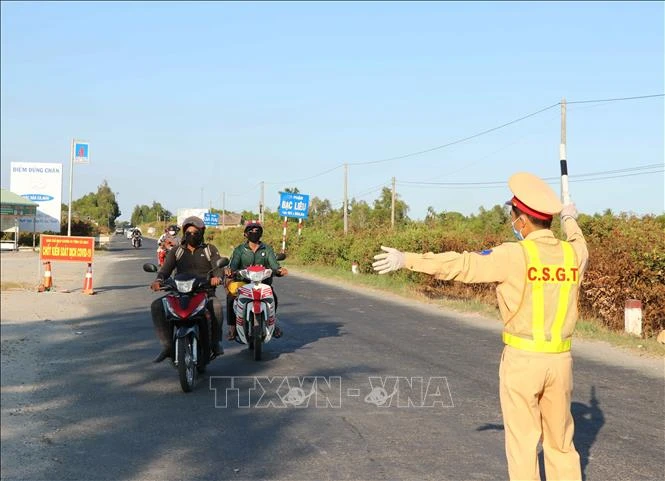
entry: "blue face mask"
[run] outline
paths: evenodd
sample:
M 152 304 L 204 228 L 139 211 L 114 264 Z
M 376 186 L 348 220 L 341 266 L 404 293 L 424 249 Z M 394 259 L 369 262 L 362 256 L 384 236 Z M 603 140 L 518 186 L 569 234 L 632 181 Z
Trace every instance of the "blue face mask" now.
M 519 218 L 518 216 L 518 218 L 511 222 L 511 224 L 513 232 L 514 235 L 517 240 L 520 241 L 524 240 L 524 237 L 521 232 L 516 229 L 514 224 Z

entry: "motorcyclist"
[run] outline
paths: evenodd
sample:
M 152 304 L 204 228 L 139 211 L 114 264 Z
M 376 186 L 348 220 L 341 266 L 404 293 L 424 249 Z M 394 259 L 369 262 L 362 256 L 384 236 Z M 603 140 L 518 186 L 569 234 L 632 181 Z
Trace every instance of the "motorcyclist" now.
M 279 265 L 273 248 L 260 240 L 263 233 L 263 226 L 257 221 L 247 221 L 244 230 L 244 237 L 248 240 L 237 246 L 233 251 L 229 265 L 225 270 L 228 281 L 226 285 L 227 289 L 227 305 L 228 341 L 236 338 L 236 317 L 233 308 L 233 303 L 236 297 L 232 287 L 232 277 L 237 271 L 253 265 L 260 265 L 272 269 L 274 275 L 281 277 L 288 275 L 288 270 Z M 273 337 L 278 338 L 282 336 L 282 331 L 276 322 L 274 330 Z M 275 303 L 275 312 L 277 309 L 278 299 L 273 286 L 273 295 Z M 272 285 L 273 276 L 263 281 L 267 285 Z
M 136 241 L 137 239 L 139 243 L 139 247 L 141 245 L 142 237 L 142 233 L 140 229 L 139 228 L 135 228 L 132 232 L 131 236 L 132 238 L 132 245 L 134 245 Z
M 162 264 L 163 265 L 167 252 L 172 248 L 180 244 L 182 239 L 178 236 L 179 228 L 177 225 L 173 224 L 168 226 L 158 240 L 158 246 L 157 250 L 158 262 L 161 268 Z
M 158 291 L 162 285 L 162 281 L 169 277 L 176 268 L 178 273 L 186 273 L 202 277 L 206 277 L 212 268 L 212 276 L 210 280 L 211 289 L 207 292 L 211 317 L 211 343 L 212 359 L 224 353 L 220 342 L 221 334 L 221 324 L 223 320 L 221 301 L 215 296 L 215 288 L 222 283 L 223 273 L 222 268 L 216 268 L 217 262 L 221 257 L 215 245 L 203 243 L 205 225 L 199 217 L 192 216 L 185 219 L 182 226 L 184 235 L 179 247 L 168 251 L 164 264 L 157 273 L 157 278 L 151 285 L 152 291 Z M 171 357 L 173 324 L 167 322 L 161 297 L 151 303 L 151 314 L 157 336 L 162 346 L 162 350 L 153 362 L 160 362 L 167 358 Z

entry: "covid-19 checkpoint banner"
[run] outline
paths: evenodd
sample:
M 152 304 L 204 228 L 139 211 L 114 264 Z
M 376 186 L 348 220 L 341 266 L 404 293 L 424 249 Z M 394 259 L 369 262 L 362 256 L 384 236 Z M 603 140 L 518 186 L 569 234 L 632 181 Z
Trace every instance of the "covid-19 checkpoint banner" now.
M 62 163 L 43 163 L 11 162 L 10 191 L 38 204 L 35 228 L 36 232 L 60 232 L 61 224 L 62 178 Z M 19 230 L 33 232 L 33 217 L 19 217 Z

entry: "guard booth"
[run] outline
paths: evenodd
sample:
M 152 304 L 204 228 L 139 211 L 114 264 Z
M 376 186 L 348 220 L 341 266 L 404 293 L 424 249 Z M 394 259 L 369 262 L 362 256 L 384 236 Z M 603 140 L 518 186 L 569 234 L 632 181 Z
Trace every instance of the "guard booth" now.
M 36 218 L 38 204 L 27 199 L 6 189 L 0 189 L 0 230 L 4 233 L 12 233 L 11 239 L 3 239 L 0 243 L 0 249 L 18 251 L 19 229 L 19 217 L 32 217 L 33 233 L 33 249 L 35 246 L 35 240 Z

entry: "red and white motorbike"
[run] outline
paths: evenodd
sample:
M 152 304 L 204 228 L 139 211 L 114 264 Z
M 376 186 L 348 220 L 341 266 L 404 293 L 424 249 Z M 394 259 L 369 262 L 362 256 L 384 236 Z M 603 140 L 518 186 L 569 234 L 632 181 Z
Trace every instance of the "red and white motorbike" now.
M 238 275 L 250 282 L 238 288 L 236 298 L 233 303 L 233 307 L 236 318 L 236 330 L 238 342 L 249 345 L 249 349 L 254 351 L 254 360 L 261 360 L 263 344 L 269 342 L 273 336 L 276 320 L 275 303 L 271 286 L 263 283 L 262 281 L 269 278 L 273 273 L 271 269 L 258 265 L 254 265 L 238 271 Z

